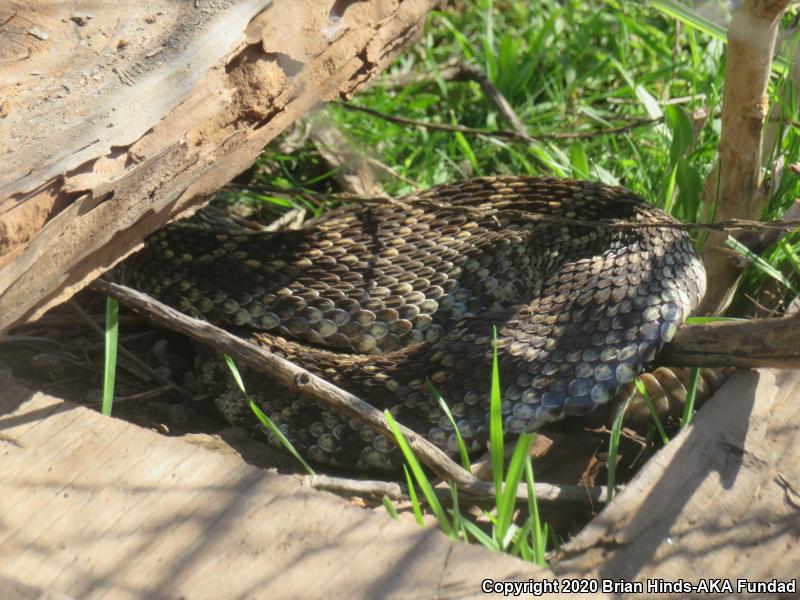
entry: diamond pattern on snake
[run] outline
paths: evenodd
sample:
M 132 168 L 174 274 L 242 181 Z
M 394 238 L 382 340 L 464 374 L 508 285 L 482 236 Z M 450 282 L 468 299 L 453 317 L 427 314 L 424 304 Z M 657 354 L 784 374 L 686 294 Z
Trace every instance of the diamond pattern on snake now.
M 564 417 L 584 415 L 611 399 L 620 386 L 632 380 L 655 356 L 701 299 L 705 289 L 705 273 L 687 232 L 663 226 L 613 227 L 613 221 L 673 223 L 673 219 L 626 189 L 585 181 L 511 176 L 483 178 L 434 187 L 387 203 L 352 204 L 330 211 L 297 230 L 273 232 L 253 231 L 228 221 L 195 219 L 169 226 L 149 237 L 145 248 L 117 269 L 117 278 L 192 316 L 203 318 L 281 355 L 384 410 L 454 456 L 458 453 L 453 427 L 428 392 L 429 379 L 447 400 L 468 449 L 484 449 L 488 435 L 489 389 L 492 354 L 492 326 L 496 326 L 505 431 L 511 434 L 533 430 Z M 392 469 L 402 460 L 393 444 L 353 419 L 287 390 L 256 369 L 242 370 L 249 391 L 300 452 L 319 462 L 362 469 Z M 198 372 L 228 422 L 252 428 L 260 427 L 219 356 L 205 351 Z

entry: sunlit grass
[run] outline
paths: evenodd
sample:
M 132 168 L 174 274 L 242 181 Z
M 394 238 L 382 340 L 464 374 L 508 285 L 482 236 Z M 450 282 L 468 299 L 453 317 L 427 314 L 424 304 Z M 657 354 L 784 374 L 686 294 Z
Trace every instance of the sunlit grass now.
M 226 354 L 224 358 L 238 387 L 248 402 L 250 408 L 260 422 L 278 439 L 280 443 L 286 450 L 290 454 L 299 462 L 308 475 L 314 476 L 316 472 L 312 469 L 279 428 L 257 405 L 249 395 L 246 390 L 241 375 L 232 358 Z
M 460 512 L 457 488 L 450 482 L 451 508 L 447 516 L 426 474 L 388 410 L 384 412 L 407 465 L 404 469 L 415 518 L 419 524 L 423 524 L 421 504 L 416 494 L 414 481 L 421 490 L 442 531 L 454 540 L 475 541 L 492 550 L 511 554 L 544 566 L 549 527 L 541 524 L 535 493 L 530 451 L 536 434 L 526 433 L 520 435 L 506 469 L 504 465 L 503 430 L 498 359 L 496 348 L 496 333 L 494 331 L 492 371 L 490 390 L 491 415 L 490 420 L 490 450 L 495 490 L 495 511 L 484 513 L 492 524 L 491 536 Z M 526 485 L 528 504 L 528 517 L 520 528 L 513 521 L 517 503 L 517 491 L 523 479 Z M 457 425 L 441 397 L 430 384 L 430 391 L 449 418 L 457 435 L 462 461 L 466 451 Z M 397 514 L 393 507 L 386 507 L 391 516 Z
M 697 366 L 691 369 L 689 387 L 687 390 L 687 397 L 680 423 L 682 428 L 688 426 L 693 418 L 695 407 L 700 376 L 700 370 Z
M 437 403 L 448 419 L 452 426 L 457 439 L 459 454 L 462 466 L 469 472 L 472 468 L 469 457 L 468 450 L 465 445 L 459 429 L 450 409 L 443 398 L 433 384 L 427 380 L 428 391 Z
M 635 378 L 635 386 L 642 397 L 652 418 L 654 424 L 659 434 L 663 444 L 665 445 L 670 441 L 667 435 L 662 422 L 656 410 L 649 393 L 644 384 L 640 378 Z
M 106 298 L 106 307 L 105 340 L 104 374 L 101 413 L 104 415 L 111 415 L 115 385 L 117 362 L 119 307 L 117 300 L 110 298 Z
M 609 441 L 609 448 L 607 460 L 607 477 L 608 501 L 611 502 L 615 493 L 616 477 L 618 462 L 621 434 L 624 416 L 633 397 L 633 393 L 630 392 L 618 410 L 613 423 Z

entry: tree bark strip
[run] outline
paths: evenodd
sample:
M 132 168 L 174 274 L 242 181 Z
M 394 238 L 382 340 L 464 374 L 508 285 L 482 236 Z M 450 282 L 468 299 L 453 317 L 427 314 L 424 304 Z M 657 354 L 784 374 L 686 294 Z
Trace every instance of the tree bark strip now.
M 160 0 L 105 8 L 80 25 L 74 20 L 79 2 L 54 4 L 35 0 L 27 4 L 17 3 L 0 11 L 12 26 L 35 27 L 47 36 L 43 41 L 30 35 L 29 47 L 3 63 L 0 79 L 11 92 L 3 103 L 5 118 L 0 119 L 0 152 L 4 157 L 4 170 L 0 177 L 0 333 L 15 324 L 35 319 L 141 246 L 142 238 L 179 214 L 196 209 L 227 182 L 250 166 L 268 142 L 321 101 L 350 97 L 417 36 L 426 13 L 437 4 L 435 0 L 373 0 L 351 3 L 309 0 L 241 0 L 224 9 Z M 0 44 L 1 59 L 13 51 Z M 31 72 L 47 76 L 30 78 Z

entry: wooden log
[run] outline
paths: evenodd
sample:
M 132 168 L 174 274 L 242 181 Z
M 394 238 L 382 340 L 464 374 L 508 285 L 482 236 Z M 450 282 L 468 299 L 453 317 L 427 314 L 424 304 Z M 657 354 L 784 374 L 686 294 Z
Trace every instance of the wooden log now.
M 351 96 L 418 35 L 423 18 L 436 0 L 370 0 L 359 2 L 304 0 L 241 0 L 229 3 L 153 1 L 118 4 L 33 0 L 0 7 L 0 22 L 16 35 L 0 39 L 0 84 L 4 90 L 0 113 L 0 154 L 5 158 L 0 180 L 0 333 L 17 323 L 37 318 L 137 248 L 146 235 L 180 213 L 195 209 L 257 158 L 265 144 L 321 101 Z
M 800 532 L 800 419 L 800 370 L 738 371 L 699 412 L 694 423 L 658 452 L 603 512 L 563 548 L 562 558 L 550 566 L 561 576 L 597 577 L 645 582 L 648 578 L 697 583 L 701 579 L 719 578 L 733 581 L 733 597 L 743 596 L 736 588 L 737 579 L 796 581 Z M 684 597 L 688 595 L 649 593 L 660 598 Z
M 800 368 L 800 312 L 791 315 L 774 318 L 752 319 L 741 321 L 724 321 L 705 324 L 691 324 L 681 326 L 672 342 L 666 345 L 658 357 L 659 364 L 672 366 L 735 367 L 751 368 L 762 367 Z

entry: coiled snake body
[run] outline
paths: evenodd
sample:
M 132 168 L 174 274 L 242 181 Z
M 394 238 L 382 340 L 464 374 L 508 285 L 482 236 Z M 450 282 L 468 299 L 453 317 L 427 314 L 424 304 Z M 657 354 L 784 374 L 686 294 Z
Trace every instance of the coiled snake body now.
M 333 211 L 295 231 L 255 232 L 232 225 L 176 224 L 152 235 L 143 251 L 122 264 L 120 279 L 179 309 L 246 336 L 365 399 L 453 454 L 458 452 L 453 428 L 428 391 L 429 379 L 447 401 L 468 448 L 479 449 L 487 438 L 493 324 L 496 328 L 505 431 L 526 432 L 566 416 L 586 414 L 609 399 L 651 360 L 705 293 L 705 273 L 686 232 L 663 226 L 672 219 L 626 190 L 591 182 L 523 177 L 493 177 L 440 186 L 388 203 L 350 205 Z M 390 468 L 399 461 L 394 445 L 356 421 L 278 387 L 254 371 L 243 372 L 250 392 L 301 452 L 318 461 L 361 468 Z M 216 403 L 230 422 L 255 425 L 255 418 L 219 360 L 203 362 L 201 379 L 216 389 Z M 633 226 L 612 226 L 621 220 Z M 659 227 L 638 224 L 660 222 Z

